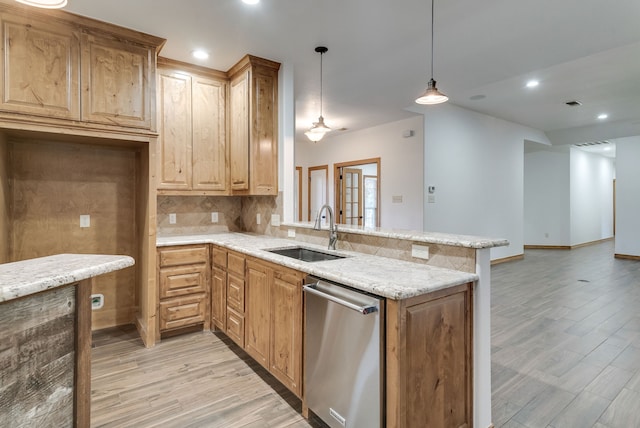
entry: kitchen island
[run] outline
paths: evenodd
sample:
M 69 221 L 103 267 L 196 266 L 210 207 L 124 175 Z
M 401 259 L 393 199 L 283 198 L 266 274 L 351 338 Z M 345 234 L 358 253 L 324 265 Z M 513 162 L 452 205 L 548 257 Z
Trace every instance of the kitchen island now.
M 490 345 L 488 338 L 480 343 L 474 320 L 489 318 L 489 301 L 478 299 L 476 294 L 480 278 L 478 274 L 346 250 L 335 251 L 342 259 L 309 263 L 273 253 L 268 250 L 297 246 L 326 251 L 326 247 L 307 242 L 241 233 L 221 233 L 208 235 L 163 236 L 157 239 L 158 251 L 182 251 L 190 246 L 211 244 L 213 249 L 228 251 L 229 258 L 246 257 L 248 271 L 245 282 L 235 280 L 226 290 L 236 296 L 238 288 L 258 289 L 252 278 L 289 277 L 290 298 L 302 308 L 302 293 L 295 294 L 296 285 L 305 274 L 310 274 L 385 298 L 385 351 L 386 427 L 405 427 L 427 422 L 434 426 L 472 426 L 479 415 L 490 420 L 490 401 L 484 393 L 490 390 L 490 366 L 485 367 L 486 359 L 479 367 L 476 353 L 487 354 Z M 227 313 L 231 315 L 226 326 L 227 334 L 243 347 L 255 337 L 255 328 L 249 335 L 247 325 L 253 317 L 230 306 Z M 488 248 L 504 244 L 503 240 L 463 241 L 462 245 L 485 253 L 475 258 L 474 262 L 489 265 Z M 215 285 L 223 283 L 227 271 L 216 273 L 215 252 L 211 257 L 213 266 L 212 297 L 212 313 L 216 308 Z M 254 353 L 255 343 L 246 347 L 247 352 L 268 368 L 268 345 L 262 353 Z M 282 382 L 303 399 L 299 387 L 294 383 Z M 269 320 L 268 311 L 261 311 L 261 318 Z M 301 335 L 290 328 L 292 338 Z M 290 354 L 294 354 L 296 348 L 290 344 Z M 269 269 L 257 272 L 265 264 Z M 267 291 L 261 298 L 270 299 Z M 455 240 L 449 236 L 447 245 Z M 232 279 L 231 267 L 227 276 Z M 248 339 L 241 336 L 246 330 Z M 243 300 L 242 305 L 251 306 Z M 240 292 L 242 299 L 248 298 Z M 446 237 L 438 237 L 439 242 Z
M 90 411 L 91 391 L 90 385 L 91 329 L 91 291 L 94 277 L 134 265 L 134 259 L 128 256 L 72 254 L 60 254 L 51 256 L 15 262 L 0 264 L 0 360 L 0 421 L 11 421 L 12 426 L 65 426 L 88 427 L 90 423 Z

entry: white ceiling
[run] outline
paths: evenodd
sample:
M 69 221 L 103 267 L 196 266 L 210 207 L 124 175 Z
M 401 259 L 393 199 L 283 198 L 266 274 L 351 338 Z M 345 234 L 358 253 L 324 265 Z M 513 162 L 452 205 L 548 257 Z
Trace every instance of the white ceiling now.
M 416 108 L 413 101 L 424 89 L 429 78 L 430 30 L 430 1 L 422 0 L 263 0 L 256 6 L 247 6 L 239 0 L 70 0 L 66 10 L 166 38 L 161 56 L 197 63 L 189 54 L 196 48 L 204 48 L 211 52 L 211 58 L 199 64 L 225 71 L 247 53 L 290 64 L 294 71 L 296 126 L 299 136 L 319 115 L 319 55 L 313 51 L 316 46 L 325 45 L 330 49 L 324 57 L 324 116 L 329 127 L 356 130 L 414 115 L 405 108 Z M 451 103 L 543 130 L 554 144 L 565 144 L 640 134 L 640 0 L 562 0 L 515 1 L 511 0 L 435 0 L 435 77 L 439 89 L 449 95 Z M 523 87 L 529 78 L 540 79 L 540 87 L 533 89 Z M 564 102 L 577 99 L 584 104 L 579 107 L 567 107 Z M 610 117 L 603 121 L 595 118 L 603 111 Z M 485 95 L 483 99 L 471 100 L 476 95 Z

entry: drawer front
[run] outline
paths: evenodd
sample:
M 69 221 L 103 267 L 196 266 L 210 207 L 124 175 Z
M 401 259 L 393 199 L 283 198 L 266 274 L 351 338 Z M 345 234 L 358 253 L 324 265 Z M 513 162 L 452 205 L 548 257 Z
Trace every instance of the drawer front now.
M 245 260 L 244 256 L 229 252 L 227 262 L 227 268 L 228 272 L 232 272 L 239 276 L 244 277 L 245 273 Z
M 244 347 L 244 317 L 229 307 L 227 307 L 226 329 L 228 337 L 229 337 L 241 347 Z
M 160 270 L 160 299 L 175 297 L 183 295 L 206 292 L 206 278 L 207 272 L 206 265 L 197 265 L 193 266 L 175 267 Z
M 160 330 L 162 331 L 204 323 L 207 306 L 206 294 L 193 295 L 166 300 L 160 302 Z
M 166 248 L 159 251 L 160 267 L 176 266 L 181 265 L 207 263 L 208 255 L 208 247 L 205 245 L 189 246 Z
M 244 280 L 238 277 L 233 274 L 229 273 L 227 283 L 227 305 L 240 313 L 244 313 L 245 307 L 245 293 Z
M 215 248 L 212 248 L 212 261 L 214 266 L 217 266 L 226 269 L 227 267 L 227 251 L 217 248 L 213 247 Z

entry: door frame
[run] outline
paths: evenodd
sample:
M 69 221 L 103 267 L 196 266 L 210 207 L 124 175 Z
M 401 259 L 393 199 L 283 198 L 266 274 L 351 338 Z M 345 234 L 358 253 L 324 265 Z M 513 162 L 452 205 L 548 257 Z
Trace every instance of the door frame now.
M 340 168 L 347 167 L 370 164 L 376 164 L 377 174 L 378 179 L 377 194 L 378 202 L 380 201 L 381 173 L 381 160 L 380 156 L 375 158 L 371 158 L 351 161 L 338 163 L 334 163 L 334 207 L 336 207 L 336 218 L 341 218 L 339 214 L 340 200 Z M 380 204 L 378 203 L 377 211 L 377 218 L 378 226 L 380 223 Z
M 297 194 L 298 200 L 298 221 L 303 221 L 302 218 L 302 167 L 300 166 L 296 166 L 295 169 L 298 173 L 298 190 Z

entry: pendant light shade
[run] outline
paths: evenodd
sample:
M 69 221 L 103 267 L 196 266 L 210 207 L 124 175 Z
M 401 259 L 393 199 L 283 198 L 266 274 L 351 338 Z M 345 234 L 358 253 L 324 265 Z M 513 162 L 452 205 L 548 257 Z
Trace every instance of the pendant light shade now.
M 320 46 L 315 48 L 315 52 L 320 53 L 320 115 L 317 122 L 314 122 L 309 130 L 305 134 L 309 139 L 310 141 L 317 142 L 323 138 L 325 134 L 331 131 L 331 128 L 324 123 L 324 119 L 322 113 L 322 91 L 323 87 L 322 68 L 322 55 L 328 51 L 327 47 Z
M 436 82 L 433 77 L 433 68 L 434 26 L 434 0 L 432 0 L 431 3 L 431 76 L 426 90 L 420 97 L 415 100 L 416 103 L 426 105 L 430 105 L 443 103 L 447 101 L 448 97 L 437 89 Z
M 67 0 L 15 0 L 18 2 L 27 5 L 41 8 L 54 9 L 64 8 L 67 4 Z

